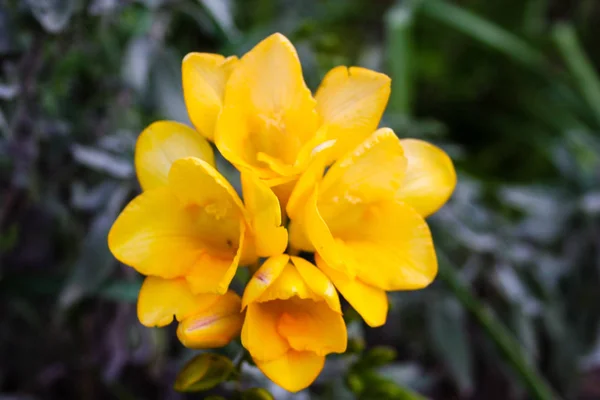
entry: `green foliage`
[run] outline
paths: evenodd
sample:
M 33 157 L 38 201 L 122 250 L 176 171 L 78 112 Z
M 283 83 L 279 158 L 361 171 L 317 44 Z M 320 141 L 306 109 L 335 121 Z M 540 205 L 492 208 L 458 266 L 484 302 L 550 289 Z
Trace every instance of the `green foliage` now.
M 351 309 L 344 309 L 350 335 L 347 354 L 329 358 L 319 380 L 304 395 L 317 399 L 453 399 L 598 398 L 596 379 L 600 366 L 600 276 L 597 263 L 600 226 L 600 39 L 600 5 L 597 1 L 527 0 L 405 0 L 401 1 L 271 0 L 140 0 L 131 2 L 112 0 L 0 0 L 0 316 L 0 360 L 11 360 L 0 366 L 0 397 L 19 395 L 41 398 L 172 398 L 176 368 L 194 355 L 178 346 L 173 330 L 149 330 L 138 323 L 134 307 L 141 280 L 132 269 L 118 264 L 107 250 L 106 233 L 122 206 L 139 191 L 133 168 L 134 141 L 146 125 L 161 118 L 189 122 L 181 97 L 180 60 L 190 50 L 240 55 L 269 33 L 280 30 L 297 44 L 308 86 L 315 89 L 328 69 L 342 63 L 383 70 L 393 78 L 392 96 L 382 124 L 393 128 L 401 137 L 421 137 L 443 147 L 455 160 L 460 182 L 450 203 L 429 219 L 440 260 L 439 280 L 424 291 L 391 294 L 388 324 L 375 330 L 365 326 Z M 214 355 L 202 354 L 180 375 L 179 388 L 208 389 L 198 397 L 295 399 L 269 382 L 241 352 L 241 344 L 234 342 Z M 220 159 L 219 169 L 235 181 L 233 169 Z M 211 369 L 207 360 L 222 360 L 219 368 Z M 237 280 L 248 279 L 241 270 Z

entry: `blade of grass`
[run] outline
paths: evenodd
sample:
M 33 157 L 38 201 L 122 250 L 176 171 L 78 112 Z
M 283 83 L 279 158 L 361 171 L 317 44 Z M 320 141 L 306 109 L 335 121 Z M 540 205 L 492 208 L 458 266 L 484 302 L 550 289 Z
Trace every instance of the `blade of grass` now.
M 421 11 L 427 15 L 460 31 L 485 44 L 490 47 L 507 55 L 517 62 L 535 71 L 540 71 L 545 69 L 545 59 L 542 53 L 538 51 L 526 42 L 517 36 L 463 8 L 442 0 L 425 0 L 421 6 Z
M 528 363 L 520 344 L 506 327 L 481 303 L 476 299 L 469 288 L 461 282 L 455 268 L 444 253 L 438 250 L 439 266 L 439 277 L 449 287 L 456 297 L 470 313 L 494 343 L 502 355 L 522 380 L 533 399 L 544 400 L 560 399 L 541 375 Z
M 413 40 L 412 35 L 413 29 L 415 1 L 405 1 L 392 8 L 386 15 L 386 28 L 387 44 L 388 64 L 392 81 L 391 85 L 390 108 L 394 111 L 406 116 L 411 115 L 413 94 L 412 93 L 412 83 L 411 62 L 413 55 Z
M 553 38 L 573 78 L 581 93 L 594 113 L 595 118 L 600 125 L 600 80 L 591 62 L 587 56 L 578 39 L 575 30 L 571 24 L 565 23 L 560 23 L 553 28 Z

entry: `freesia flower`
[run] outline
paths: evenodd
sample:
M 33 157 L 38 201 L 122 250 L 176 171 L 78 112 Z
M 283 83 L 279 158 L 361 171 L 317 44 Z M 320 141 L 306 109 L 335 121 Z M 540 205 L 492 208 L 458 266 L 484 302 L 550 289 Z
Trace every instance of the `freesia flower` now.
M 301 258 L 285 255 L 270 257 L 254 275 L 246 287 L 242 301 L 242 307 L 247 308 L 242 333 L 242 344 L 250 353 L 257 366 L 273 381 L 289 391 L 298 391 L 310 385 L 322 370 L 326 355 L 330 353 L 341 353 L 346 350 L 347 340 L 346 328 L 342 318 L 338 295 L 329 279 L 311 263 Z
M 355 146 L 375 130 L 388 100 L 390 89 L 390 79 L 385 75 L 362 68 L 336 67 L 328 73 L 314 97 L 304 82 L 300 61 L 293 45 L 282 34 L 274 34 L 261 42 L 238 61 L 226 80 L 222 101 L 218 103 L 222 110 L 216 122 L 215 142 L 220 152 L 241 171 L 250 170 L 270 186 L 285 187 L 284 192 L 288 192 L 293 184 L 283 185 L 294 181 L 306 168 L 319 144 L 329 140 L 335 140 L 335 151 L 330 154 L 333 158 Z M 288 195 L 275 188 L 284 201 Z M 184 74 L 184 89 L 187 81 Z
M 288 214 L 292 217 L 291 236 L 292 247 L 309 251 L 316 251 L 315 259 L 318 267 L 325 272 L 340 292 L 371 327 L 385 324 L 388 306 L 386 291 L 420 289 L 431 283 L 437 273 L 437 262 L 430 232 L 424 218 L 443 205 L 454 189 L 456 178 L 451 161 L 444 152 L 432 145 L 418 140 L 399 140 L 391 129 L 384 128 L 377 131 L 356 148 L 332 165 L 323 178 L 326 156 L 315 162 L 297 184 L 288 204 Z
M 185 279 L 164 279 L 150 276 L 146 278 L 139 293 L 137 309 L 140 322 L 144 325 L 150 327 L 161 327 L 170 324 L 175 316 L 179 324 L 177 331 L 178 338 L 186 346 L 192 348 L 214 348 L 224 346 L 234 338 L 238 336 L 241 330 L 243 319 L 241 312 L 241 299 L 234 291 L 228 291 L 225 295 L 209 294 L 193 294 Z

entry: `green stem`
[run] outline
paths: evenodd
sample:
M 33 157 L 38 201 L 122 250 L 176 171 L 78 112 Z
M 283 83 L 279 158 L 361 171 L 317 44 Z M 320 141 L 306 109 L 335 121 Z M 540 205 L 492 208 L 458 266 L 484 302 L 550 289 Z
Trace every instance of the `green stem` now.
M 474 296 L 471 291 L 460 279 L 457 272 L 448 259 L 442 252 L 438 251 L 438 256 L 440 261 L 439 276 L 448 286 L 457 298 L 472 315 L 498 348 L 504 358 L 515 370 L 525 385 L 533 399 L 544 400 L 560 399 L 559 395 L 555 393 L 542 376 L 527 361 L 522 352 L 520 343 L 516 340 L 508 329 L 480 302 Z

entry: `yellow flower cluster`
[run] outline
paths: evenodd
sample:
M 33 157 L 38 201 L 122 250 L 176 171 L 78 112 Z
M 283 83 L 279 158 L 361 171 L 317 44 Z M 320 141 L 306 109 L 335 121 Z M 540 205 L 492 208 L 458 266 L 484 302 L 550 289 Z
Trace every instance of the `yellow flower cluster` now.
M 238 335 L 258 367 L 273 381 L 292 392 L 308 387 L 322 370 L 326 354 L 345 352 L 347 337 L 338 291 L 371 327 L 385 324 L 388 307 L 386 291 L 419 289 L 429 285 L 438 271 L 431 234 L 424 219 L 444 204 L 454 189 L 456 177 L 452 163 L 443 150 L 419 140 L 400 139 L 388 128 L 376 130 L 390 94 L 390 79 L 382 74 L 361 68 L 336 67 L 327 74 L 314 97 L 304 82 L 299 58 L 292 44 L 281 34 L 273 34 L 240 58 L 200 53 L 187 54 L 182 65 L 184 97 L 193 127 L 165 120 L 150 125 L 138 138 L 134 162 L 143 193 L 130 202 L 115 222 L 107 239 L 114 257 L 147 276 L 138 297 L 138 317 L 145 326 L 164 326 L 178 320 L 177 336 L 186 347 L 209 348 L 224 346 Z M 242 198 L 216 168 L 210 141 L 241 173 Z M 259 266 L 259 260 L 265 260 L 252 276 L 241 298 L 228 288 L 239 266 Z M 298 255 L 301 251 L 313 253 L 316 265 Z

